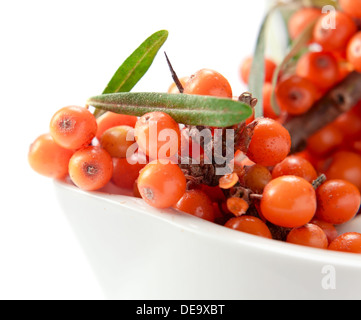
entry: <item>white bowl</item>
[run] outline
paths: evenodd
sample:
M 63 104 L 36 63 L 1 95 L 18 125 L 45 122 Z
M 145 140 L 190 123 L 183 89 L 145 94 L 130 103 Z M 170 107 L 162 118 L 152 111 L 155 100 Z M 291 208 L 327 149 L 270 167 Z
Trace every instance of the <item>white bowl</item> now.
M 223 299 L 228 300 L 251 299 L 361 299 L 361 255 L 336 252 L 299 246 L 242 233 L 200 219 L 187 214 L 178 213 L 172 210 L 157 210 L 145 204 L 141 199 L 120 195 L 108 194 L 106 189 L 101 192 L 84 192 L 67 182 L 55 181 L 55 190 L 60 203 L 82 246 L 108 299 Z M 361 224 L 359 218 L 354 221 L 358 230 L 352 230 L 361 232 Z

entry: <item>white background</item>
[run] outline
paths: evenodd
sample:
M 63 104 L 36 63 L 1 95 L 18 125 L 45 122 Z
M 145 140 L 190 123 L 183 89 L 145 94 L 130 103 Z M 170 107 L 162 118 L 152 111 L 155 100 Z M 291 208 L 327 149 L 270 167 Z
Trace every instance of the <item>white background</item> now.
M 90 96 L 101 93 L 111 76 L 128 55 L 147 37 L 154 32 L 163 29 L 169 30 L 169 38 L 149 71 L 133 91 L 166 91 L 172 81 L 163 55 L 165 49 L 179 76 L 189 75 L 202 68 L 211 68 L 220 72 L 231 82 L 235 96 L 245 89 L 238 76 L 238 69 L 242 59 L 253 52 L 257 34 L 265 9 L 266 0 L 232 0 L 214 1 L 192 0 L 172 1 L 168 0 L 94 1 L 65 0 L 61 1 L 12 1 L 0 2 L 0 101 L 2 146 L 0 160 L 1 209 L 0 214 L 0 299 L 103 299 L 102 292 L 71 227 L 59 207 L 54 195 L 52 181 L 38 175 L 31 170 L 27 162 L 27 154 L 30 143 L 39 135 L 48 131 L 49 119 L 61 107 L 72 104 L 84 105 L 85 100 Z

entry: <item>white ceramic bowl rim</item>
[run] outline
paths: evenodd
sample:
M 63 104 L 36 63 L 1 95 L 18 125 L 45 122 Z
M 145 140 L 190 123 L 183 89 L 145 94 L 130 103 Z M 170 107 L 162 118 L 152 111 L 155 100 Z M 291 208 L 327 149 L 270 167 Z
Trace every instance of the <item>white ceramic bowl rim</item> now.
M 186 213 L 176 211 L 172 209 L 160 210 L 147 205 L 143 200 L 133 197 L 97 191 L 88 192 L 82 190 L 66 181 L 55 180 L 54 182 L 56 187 L 63 188 L 76 193 L 81 194 L 110 203 L 116 204 L 121 208 L 125 208 L 133 210 L 142 215 L 148 215 L 167 224 L 171 224 L 183 230 L 194 233 L 206 238 L 212 238 L 231 246 L 235 245 L 240 247 L 247 246 L 262 251 L 272 252 L 279 255 L 322 262 L 326 261 L 340 265 L 361 268 L 361 255 L 349 253 L 331 251 L 291 244 L 285 242 L 273 240 L 233 230 L 217 224 L 203 220 Z

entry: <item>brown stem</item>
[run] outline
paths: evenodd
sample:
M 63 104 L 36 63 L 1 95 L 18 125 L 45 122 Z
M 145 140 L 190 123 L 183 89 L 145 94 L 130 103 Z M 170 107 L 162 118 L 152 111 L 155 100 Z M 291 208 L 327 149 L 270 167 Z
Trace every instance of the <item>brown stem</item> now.
M 319 177 L 312 182 L 312 185 L 315 190 L 319 188 L 327 179 L 325 174 L 321 174 Z
M 307 139 L 319 130 L 336 119 L 340 115 L 352 109 L 361 99 L 361 74 L 357 72 L 352 72 L 346 79 L 333 88 L 306 113 L 300 116 L 290 117 L 284 121 L 285 128 L 289 131 L 292 139 L 291 153 L 302 151 L 306 146 Z

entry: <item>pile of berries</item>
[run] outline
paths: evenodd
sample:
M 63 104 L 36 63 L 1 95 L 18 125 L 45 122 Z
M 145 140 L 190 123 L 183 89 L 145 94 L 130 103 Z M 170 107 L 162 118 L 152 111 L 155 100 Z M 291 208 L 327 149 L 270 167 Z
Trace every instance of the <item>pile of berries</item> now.
M 250 130 L 249 141 L 246 150 L 236 149 L 232 161 L 232 170 L 218 179 L 218 186 L 199 183 L 185 172 L 179 164 L 179 157 L 184 155 L 202 162 L 206 156 L 202 145 L 194 153 L 196 143 L 189 134 L 189 127 L 176 122 L 166 113 L 154 111 L 138 117 L 107 112 L 96 118 L 87 107 L 68 106 L 55 113 L 50 122 L 50 132 L 37 138 L 30 148 L 28 160 L 32 168 L 40 174 L 57 179 L 69 178 L 78 187 L 87 191 L 101 190 L 111 183 L 123 189 L 132 190 L 135 197 L 142 198 L 149 205 L 160 209 L 172 208 L 224 226 L 239 231 L 300 245 L 346 252 L 361 253 L 361 234 L 354 232 L 339 235 L 336 227 L 350 221 L 359 213 L 361 201 L 361 103 L 309 139 L 306 150 L 296 154 L 291 154 L 291 136 L 282 124 L 285 114 L 297 116 L 308 111 L 318 99 L 353 70 L 361 70 L 361 37 L 352 15 L 360 13 L 358 8 L 350 7 L 351 1 L 340 1 L 344 11 L 339 11 L 336 16 L 338 28 L 334 30 L 322 30 L 322 22 L 315 23 L 314 42 L 319 45 L 320 51 L 307 51 L 299 60 L 294 73 L 282 76 L 275 90 L 277 101 L 283 111 L 280 117 L 273 111 L 270 98 L 273 88 L 271 83 L 276 64 L 269 59 L 266 60 L 266 73 L 264 87 L 264 118 L 248 119 L 245 124 Z M 191 76 L 179 79 L 184 89 L 181 93 L 174 84 L 169 87 L 168 93 L 213 96 L 234 99 L 231 87 L 227 79 L 214 70 L 202 69 Z M 290 20 L 290 34 L 293 39 L 311 19 L 323 19 L 320 9 L 306 8 L 297 12 Z M 241 68 L 241 77 L 247 84 L 252 58 L 248 58 Z

